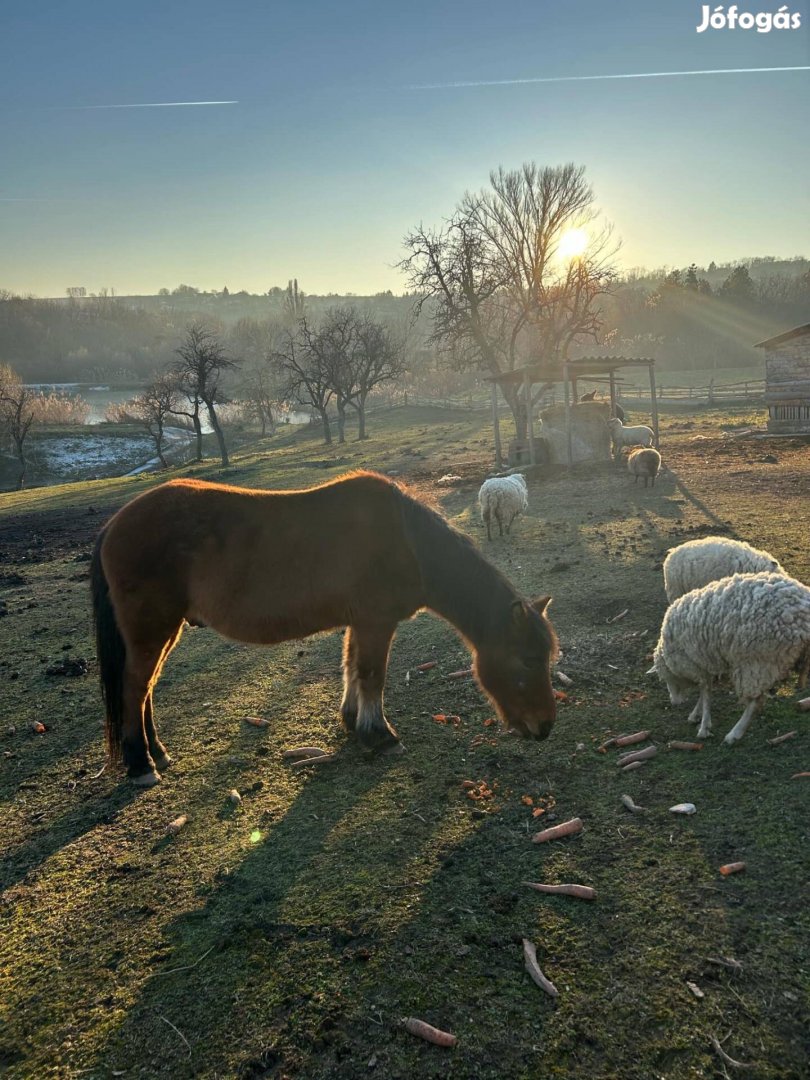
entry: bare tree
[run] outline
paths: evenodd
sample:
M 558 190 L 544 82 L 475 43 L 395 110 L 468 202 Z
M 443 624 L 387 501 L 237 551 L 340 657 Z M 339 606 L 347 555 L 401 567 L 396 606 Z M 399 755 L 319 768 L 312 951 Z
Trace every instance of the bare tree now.
M 261 428 L 262 438 L 275 431 L 275 409 L 280 396 L 277 374 L 270 361 L 274 347 L 280 341 L 283 334 L 282 327 L 276 322 L 242 318 L 234 325 L 229 334 L 229 342 L 242 358 L 242 362 L 238 390 L 243 399 L 249 402 Z
M 365 412 L 367 398 L 373 389 L 384 382 L 396 380 L 405 373 L 404 349 L 405 344 L 403 339 L 395 337 L 390 328 L 367 317 L 360 322 L 357 333 L 357 345 L 353 357 L 355 391 L 352 401 L 358 412 L 358 440 L 366 439 Z
M 279 373 L 281 396 L 315 409 L 321 417 L 326 445 L 332 443 L 331 429 L 328 408 L 334 394 L 330 370 L 324 363 L 322 354 L 316 346 L 317 338 L 314 330 L 308 325 L 306 318 L 302 318 L 296 330 L 287 330 L 280 344 L 270 355 Z
M 224 372 L 235 367 L 235 362 L 227 355 L 223 345 L 215 332 L 200 322 L 195 322 L 186 327 L 186 336 L 181 346 L 175 350 L 180 358 L 174 369 L 192 405 L 192 413 L 176 409 L 177 414 L 190 416 L 194 425 L 197 441 L 197 460 L 202 460 L 202 433 L 200 417 L 201 405 L 205 406 L 212 429 L 216 435 L 223 467 L 227 467 L 229 459 L 224 437 L 215 406 L 222 399 L 220 395 L 220 383 Z
M 596 298 L 609 290 L 616 277 L 612 261 L 617 249 L 608 227 L 599 226 L 592 190 L 585 180 L 583 168 L 572 164 L 544 169 L 531 162 L 510 173 L 500 168 L 490 175 L 490 188 L 476 194 L 466 194 L 446 225 L 437 231 L 419 227 L 404 238 L 407 254 L 400 264 L 418 295 L 417 310 L 429 302 L 433 317 L 432 341 L 445 350 L 455 367 L 484 369 L 496 376 L 534 360 L 552 364 L 566 358 L 575 341 L 597 336 L 603 322 Z M 528 403 L 519 384 L 507 384 L 502 387 L 515 419 L 518 437 L 525 437 Z M 566 259 L 560 249 L 560 241 L 574 228 L 588 231 L 588 246 L 578 255 Z
M 17 485 L 18 490 L 23 489 L 27 468 L 27 463 L 24 451 L 24 445 L 34 418 L 35 392 L 23 385 L 20 377 L 8 364 L 0 364 L 0 424 L 8 432 L 20 469 Z
M 168 418 L 172 415 L 177 415 L 183 394 L 177 375 L 172 373 L 161 373 L 155 377 L 145 390 L 132 401 L 130 408 L 132 416 L 145 427 L 155 443 L 156 452 L 163 468 L 169 467 L 164 454 L 165 429 Z

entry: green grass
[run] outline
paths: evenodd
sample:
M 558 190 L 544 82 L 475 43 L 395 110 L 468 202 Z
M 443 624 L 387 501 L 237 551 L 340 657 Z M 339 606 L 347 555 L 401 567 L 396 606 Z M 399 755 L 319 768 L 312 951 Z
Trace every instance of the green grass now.
M 696 430 L 713 435 L 743 414 L 701 416 L 698 428 L 683 430 L 682 415 L 661 425 L 671 472 L 646 494 L 611 466 L 554 473 L 531 481 L 530 508 L 509 539 L 485 543 L 474 498 L 491 460 L 490 434 L 480 416 L 402 409 L 373 422 L 370 442 L 325 448 L 312 433 L 289 433 L 237 458 L 223 479 L 252 486 L 301 487 L 362 465 L 398 472 L 479 543 L 526 596 L 549 592 L 564 654 L 559 666 L 575 680 L 549 741 L 531 745 L 484 724 L 493 711 L 473 685 L 443 680 L 442 673 L 466 665 L 466 650 L 448 625 L 427 614 L 401 626 L 388 671 L 387 710 L 409 751 L 399 759 L 371 762 L 348 744 L 334 716 L 340 690 L 340 634 L 329 634 L 264 650 L 229 643 L 202 629 L 187 632 L 155 694 L 159 728 L 177 762 L 154 791 L 136 793 L 105 764 L 96 678 L 48 677 L 46 667 L 64 656 L 93 656 L 85 577 L 92 531 L 114 507 L 163 477 L 67 485 L 0 497 L 0 583 L 9 614 L 1 619 L 0 688 L 0 831 L 5 856 L 0 885 L 0 1070 L 10 1077 L 322 1077 L 711 1078 L 725 1075 L 708 1036 L 767 1080 L 805 1076 L 804 1023 L 808 1007 L 807 790 L 790 775 L 807 767 L 807 728 L 787 683 L 733 751 L 720 744 L 741 710 L 718 693 L 714 737 L 699 754 L 666 751 L 666 740 L 695 734 L 658 684 L 643 675 L 665 605 L 659 563 L 668 546 L 721 525 L 775 553 L 798 577 L 810 578 L 803 490 L 808 460 L 780 448 L 782 485 L 756 460 L 767 444 L 732 462 L 691 441 Z M 621 774 L 613 752 L 596 752 L 607 733 L 648 728 L 660 752 L 638 772 Z M 317 770 L 292 771 L 279 758 L 283 747 L 314 743 L 341 752 L 337 762 Z M 540 895 L 520 885 L 524 880 L 585 882 L 598 889 L 595 903 Z M 459 1045 L 449 1052 L 417 1041 L 400 1024 L 410 1014 L 456 1033 Z M 541 966 L 561 992 L 552 1002 L 523 971 L 521 938 L 535 941 Z M 586 823 L 579 837 L 533 846 L 533 831 L 576 815 Z M 493 797 L 472 802 L 460 782 L 486 779 Z M 747 862 L 746 873 L 724 880 L 717 867 L 736 858 Z M 168 839 L 164 825 L 182 812 L 190 816 L 185 830 Z M 218 478 L 224 473 L 211 462 L 176 472 Z M 679 819 L 667 809 L 681 800 L 697 804 L 697 815 Z M 433 657 L 440 667 L 406 682 L 406 671 Z M 706 960 L 720 955 L 741 961 L 742 976 Z M 449 470 L 467 482 L 449 490 L 432 482 Z M 774 749 L 765 740 L 794 727 L 800 736 Z M 619 802 L 625 791 L 647 810 L 632 817 Z M 272 721 L 261 731 L 241 722 L 253 712 Z M 459 714 L 458 726 L 435 723 L 436 713 Z M 234 808 L 226 797 L 235 786 L 244 800 Z M 44 736 L 29 731 L 36 718 L 49 728 Z

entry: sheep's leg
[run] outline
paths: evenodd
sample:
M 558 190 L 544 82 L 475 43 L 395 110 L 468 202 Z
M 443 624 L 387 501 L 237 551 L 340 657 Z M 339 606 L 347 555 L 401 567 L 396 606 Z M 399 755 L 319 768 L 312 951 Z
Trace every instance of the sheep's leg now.
M 491 533 L 491 514 L 488 506 L 484 511 L 483 515 L 486 526 L 487 532 L 487 536 L 489 542 L 492 538 Z
M 708 688 L 701 689 L 701 697 L 700 702 L 702 706 L 702 718 L 700 726 L 697 733 L 697 737 L 701 739 L 709 737 L 711 734 L 710 694 Z
M 751 722 L 754 716 L 763 703 L 761 697 L 749 702 L 744 711 L 739 721 L 724 738 L 724 744 L 730 746 L 741 739 Z
M 701 689 L 697 701 L 688 718 L 688 722 L 694 723 L 698 723 L 701 716 L 703 701 L 703 692 Z
M 495 512 L 495 516 L 498 524 L 499 530 L 499 535 L 503 538 L 504 533 L 502 517 L 501 516 L 500 507 L 496 507 Z

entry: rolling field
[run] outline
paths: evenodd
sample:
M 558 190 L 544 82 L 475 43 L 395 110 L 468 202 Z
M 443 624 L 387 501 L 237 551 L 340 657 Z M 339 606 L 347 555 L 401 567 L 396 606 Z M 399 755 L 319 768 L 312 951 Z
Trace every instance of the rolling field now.
M 715 696 L 713 737 L 698 754 L 667 750 L 667 740 L 695 738 L 686 714 L 646 672 L 665 606 L 660 564 L 669 546 L 718 531 L 767 548 L 797 577 L 810 582 L 810 447 L 793 440 L 734 441 L 722 430 L 751 421 L 745 412 L 662 417 L 663 475 L 647 492 L 615 465 L 552 471 L 529 480 L 529 509 L 507 537 L 487 543 L 474 500 L 492 464 L 491 434 L 479 415 L 414 407 L 374 418 L 369 442 L 324 447 L 312 432 L 292 432 L 238 455 L 225 473 L 212 463 L 172 472 L 256 487 L 302 488 L 360 466 L 392 473 L 467 533 L 526 597 L 548 593 L 563 653 L 558 667 L 573 680 L 549 740 L 531 745 L 498 729 L 491 706 L 471 682 L 442 676 L 469 663 L 467 650 L 449 625 L 426 613 L 401 626 L 392 652 L 386 694 L 387 712 L 408 750 L 398 759 L 369 759 L 347 740 L 335 715 L 341 692 L 339 631 L 262 650 L 231 643 L 204 629 L 187 630 L 155 693 L 157 725 L 176 762 L 154 790 L 135 791 L 106 764 L 86 573 L 96 531 L 114 509 L 162 477 L 104 480 L 0 496 L 0 1021 L 0 1073 L 11 1078 L 78 1077 L 525 1078 L 671 1080 L 733 1076 L 710 1039 L 764 1080 L 807 1076 L 810 975 L 808 880 L 809 786 L 791 775 L 810 768 L 807 715 L 797 712 L 795 680 L 780 687 L 737 748 L 721 745 L 742 708 L 726 693 Z M 599 746 L 609 735 L 648 729 L 659 753 L 627 775 Z M 339 751 L 337 760 L 318 769 L 290 770 L 281 750 L 304 743 Z M 453 1050 L 428 1045 L 402 1030 L 405 1016 L 417 1016 L 459 1037 Z M 538 894 L 523 881 L 587 883 L 597 890 L 595 903 Z M 560 992 L 553 1000 L 532 982 L 523 967 L 522 938 L 534 940 L 541 966 Z M 585 822 L 580 835 L 533 846 L 533 832 L 576 816 Z M 190 819 L 181 833 L 167 837 L 166 824 L 182 813 Z M 745 860 L 746 872 L 724 879 L 720 865 Z M 668 808 L 683 801 L 697 805 L 694 816 L 676 817 Z M 798 736 L 774 748 L 767 740 L 795 728 Z M 634 816 L 620 802 L 623 793 L 646 809 Z M 243 723 L 253 713 L 271 721 L 263 730 Z M 448 487 L 435 482 L 447 472 L 460 478 Z

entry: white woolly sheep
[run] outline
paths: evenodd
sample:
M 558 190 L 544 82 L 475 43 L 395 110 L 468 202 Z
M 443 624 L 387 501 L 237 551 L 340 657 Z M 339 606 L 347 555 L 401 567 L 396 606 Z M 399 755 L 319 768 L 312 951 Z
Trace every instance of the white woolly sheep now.
M 760 573 L 764 572 L 785 573 L 784 569 L 776 559 L 766 551 L 757 549 L 745 542 L 723 537 L 711 536 L 690 541 L 669 550 L 663 565 L 664 582 L 667 598 L 670 603 L 685 593 L 702 587 L 712 581 L 740 573 Z
M 482 518 L 486 525 L 488 541 L 491 540 L 491 520 L 493 516 L 498 523 L 500 536 L 504 535 L 504 523 L 506 534 L 510 532 L 511 524 L 519 513 L 526 510 L 528 505 L 528 496 L 525 478 L 519 473 L 504 477 L 488 478 L 482 485 L 479 491 L 478 500 Z
M 623 424 L 619 417 L 613 417 L 606 421 L 609 430 L 615 456 L 617 455 L 623 446 L 635 446 L 652 447 L 654 442 L 654 434 L 651 428 L 644 425 L 629 426 Z
M 661 466 L 661 454 L 653 448 L 633 449 L 628 458 L 628 470 L 634 477 L 635 484 L 639 477 L 643 477 L 645 490 L 649 478 L 654 488 L 655 479 Z
M 772 573 L 738 574 L 715 581 L 681 596 L 667 609 L 654 655 L 653 671 L 666 683 L 672 704 L 684 704 L 691 688 L 699 688 L 699 699 L 688 719 L 701 721 L 697 738 L 705 738 L 711 733 L 710 690 L 715 680 L 727 678 L 746 709 L 723 741 L 730 746 L 742 737 L 762 703 L 764 694 L 797 667 L 802 686 L 810 669 L 810 588 L 785 575 Z

